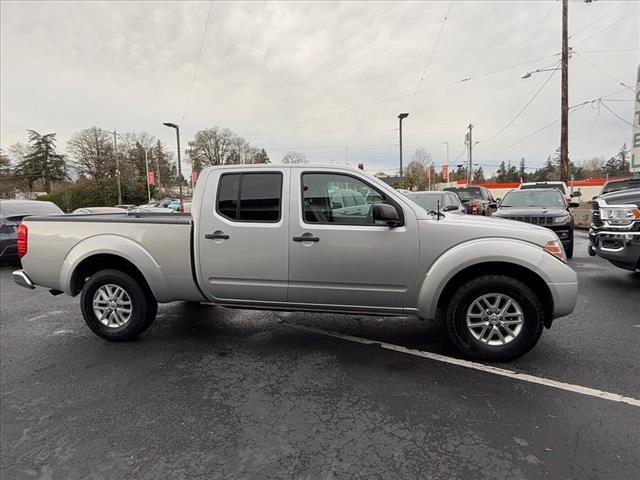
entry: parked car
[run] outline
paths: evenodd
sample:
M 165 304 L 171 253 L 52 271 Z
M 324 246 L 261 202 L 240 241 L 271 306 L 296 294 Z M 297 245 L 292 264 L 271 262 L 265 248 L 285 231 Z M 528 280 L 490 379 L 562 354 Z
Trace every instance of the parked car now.
M 184 301 L 203 302 L 234 308 L 271 309 L 397 316 L 411 315 L 444 322 L 451 339 L 464 354 L 481 360 L 502 361 L 518 358 L 535 346 L 544 327 L 549 328 L 555 318 L 570 314 L 577 300 L 577 275 L 567 263 L 562 245 L 552 231 L 518 222 L 503 222 L 474 215 L 432 215 L 383 182 L 357 169 L 298 165 L 233 165 L 204 168 L 196 185 L 191 215 L 97 217 L 75 216 L 31 217 L 20 226 L 23 243 L 19 250 L 24 268 L 13 273 L 15 283 L 28 288 L 39 286 L 80 297 L 81 311 L 91 331 L 111 341 L 129 340 L 143 333 L 155 319 L 158 302 Z M 384 202 L 368 204 L 368 211 L 350 215 L 332 207 L 330 191 L 339 188 L 374 192 Z
M 177 212 L 172 209 L 168 208 L 158 207 L 134 207 L 127 212 L 131 214 L 144 213 L 168 213 L 173 214 Z
M 540 182 L 527 182 L 520 185 L 519 189 L 523 190 L 538 189 L 542 189 L 553 188 L 559 190 L 564 196 L 567 203 L 571 203 L 573 197 L 581 197 L 581 191 L 575 191 L 570 193 L 569 189 L 564 181 L 542 181 Z
M 0 200 L 0 261 L 13 262 L 18 260 L 17 245 L 18 239 L 17 235 L 18 227 L 21 223 L 24 217 L 30 215 L 63 214 L 62 210 L 52 202 L 44 201 L 22 200 Z
M 179 200 L 175 200 L 167 204 L 165 208 L 171 209 L 171 210 L 175 212 L 179 212 L 181 209 L 181 201 Z
M 427 211 L 437 211 L 438 209 L 443 212 L 446 212 L 462 214 L 466 213 L 466 210 L 459 198 L 455 193 L 444 191 L 427 191 L 423 192 L 410 192 L 405 194 L 408 198 L 412 200 Z
M 519 221 L 545 227 L 555 232 L 562 244 L 568 258 L 572 258 L 574 246 L 574 219 L 570 209 L 579 206 L 578 202 L 567 203 L 565 197 L 558 189 L 552 188 L 545 189 L 523 190 L 510 190 L 497 205 L 497 209 L 493 217 Z
M 71 214 L 99 214 L 120 213 L 127 213 L 127 209 L 116 207 L 84 207 L 76 209 Z
M 120 205 L 115 205 L 114 209 L 115 208 L 119 208 L 127 210 L 136 206 L 132 204 L 122 204 Z
M 607 260 L 615 266 L 632 271 L 640 269 L 640 188 L 617 191 L 596 197 L 592 202 L 592 219 L 589 232 L 590 243 L 587 252 L 592 256 L 597 255 Z
M 609 193 L 617 191 L 640 188 L 640 179 L 629 178 L 631 179 L 614 180 L 608 181 L 603 185 L 599 195 L 603 195 Z
M 477 215 L 489 216 L 496 210 L 490 206 L 496 201 L 491 193 L 487 188 L 480 186 L 467 186 L 463 187 L 448 187 L 443 190 L 453 192 L 458 195 L 458 196 L 466 210 L 466 213 Z

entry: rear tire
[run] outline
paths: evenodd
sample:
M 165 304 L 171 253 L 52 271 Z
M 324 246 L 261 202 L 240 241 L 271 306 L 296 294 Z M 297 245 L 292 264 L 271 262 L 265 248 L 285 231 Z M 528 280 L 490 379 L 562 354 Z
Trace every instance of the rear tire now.
M 82 313 L 86 323 L 95 334 L 109 341 L 127 341 L 132 340 L 149 328 L 154 321 L 157 311 L 157 303 L 148 289 L 127 273 L 113 269 L 99 271 L 91 276 L 83 287 L 80 301 Z
M 535 292 L 522 282 L 506 275 L 485 275 L 473 279 L 462 285 L 452 297 L 446 311 L 446 322 L 448 335 L 454 344 L 466 355 L 478 360 L 494 362 L 508 361 L 521 357 L 532 349 L 540 338 L 544 322 L 544 311 L 541 303 Z

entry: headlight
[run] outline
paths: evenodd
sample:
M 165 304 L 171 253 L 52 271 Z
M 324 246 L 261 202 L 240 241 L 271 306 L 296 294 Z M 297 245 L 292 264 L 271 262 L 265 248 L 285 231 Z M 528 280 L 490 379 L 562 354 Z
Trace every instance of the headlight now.
M 629 225 L 635 220 L 640 218 L 640 210 L 636 207 L 632 205 L 628 206 L 602 207 L 600 210 L 601 219 L 611 225 Z
M 567 223 L 569 221 L 570 215 L 565 215 L 561 216 L 555 217 L 554 218 L 553 222 L 557 224 Z
M 557 258 L 562 261 L 566 263 L 566 255 L 563 247 L 560 241 L 554 240 L 546 243 L 544 250 Z

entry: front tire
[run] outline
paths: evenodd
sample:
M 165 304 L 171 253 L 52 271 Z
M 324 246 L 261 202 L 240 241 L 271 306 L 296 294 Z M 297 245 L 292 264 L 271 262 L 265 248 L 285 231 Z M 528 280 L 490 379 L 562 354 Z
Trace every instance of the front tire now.
M 544 322 L 544 313 L 542 305 L 536 293 L 522 282 L 507 275 L 484 275 L 473 279 L 462 285 L 451 298 L 446 313 L 447 332 L 453 343 L 466 355 L 478 360 L 495 362 L 508 361 L 521 357 L 532 349 L 540 338 Z
M 574 240 L 572 236 L 570 243 L 565 247 L 565 252 L 568 259 L 570 259 L 573 257 L 574 249 Z
M 151 294 L 138 281 L 128 274 L 119 270 L 109 269 L 100 271 L 91 276 L 82 289 L 81 300 L 81 309 L 86 323 L 95 334 L 109 341 L 128 341 L 134 339 L 150 327 L 157 313 L 157 303 Z

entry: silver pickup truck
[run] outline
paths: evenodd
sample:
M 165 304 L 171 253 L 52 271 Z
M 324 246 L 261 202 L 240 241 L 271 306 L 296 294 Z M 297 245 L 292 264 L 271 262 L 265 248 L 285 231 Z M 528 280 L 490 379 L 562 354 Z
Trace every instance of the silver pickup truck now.
M 155 319 L 158 302 L 186 301 L 211 303 L 225 307 L 401 316 L 410 315 L 443 321 L 454 344 L 468 356 L 482 360 L 503 361 L 522 356 L 536 344 L 544 327 L 550 327 L 553 319 L 571 313 L 577 298 L 577 275 L 567 264 L 562 244 L 551 230 L 513 221 L 426 211 L 396 190 L 359 170 L 331 167 L 266 165 L 210 167 L 201 173 L 194 196 L 191 215 L 125 214 L 28 217 L 18 231 L 18 249 L 24 270 L 14 271 L 14 280 L 24 287 L 44 286 L 56 294 L 79 295 L 83 317 L 93 332 L 108 340 L 130 340 L 145 331 Z M 335 193 L 347 190 L 358 192 L 352 206 Z

